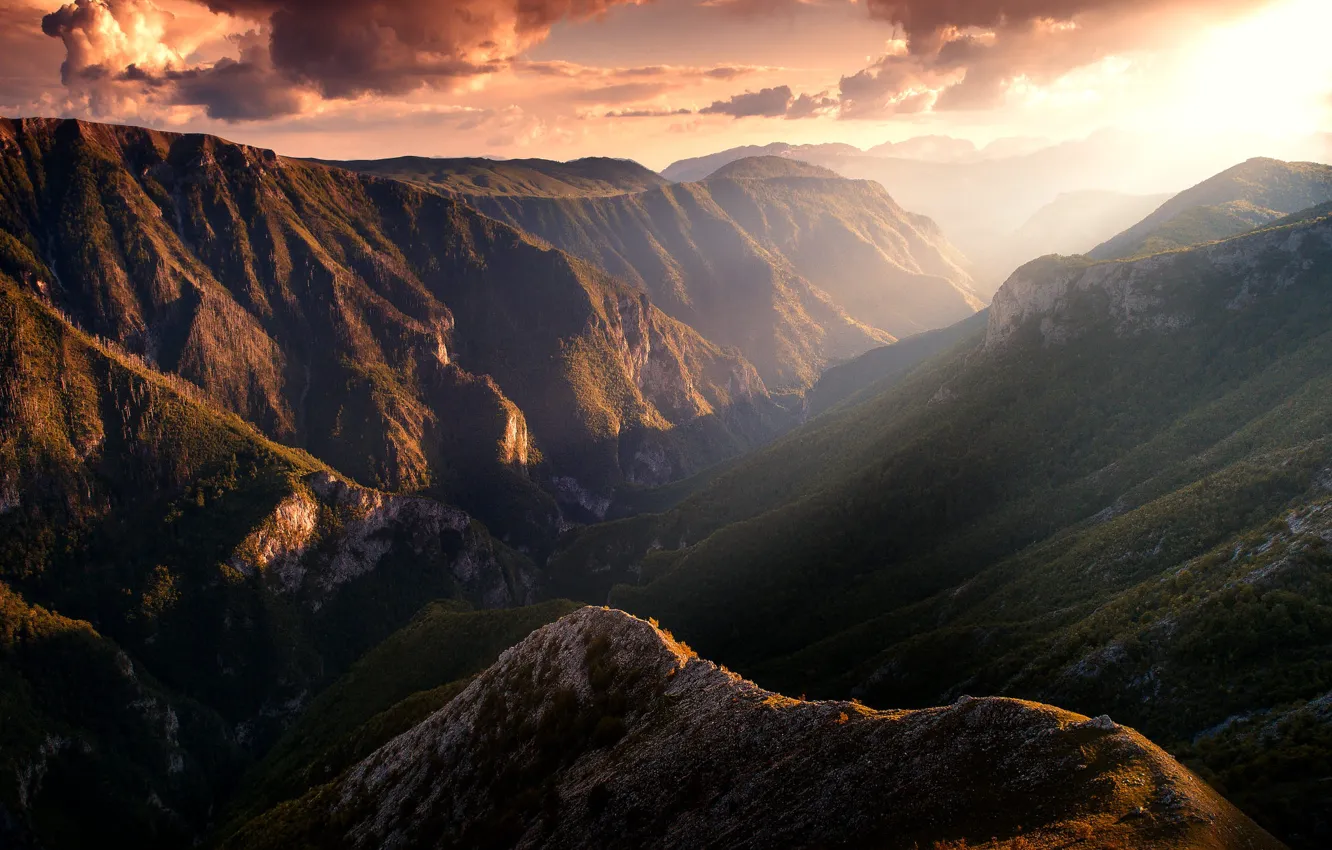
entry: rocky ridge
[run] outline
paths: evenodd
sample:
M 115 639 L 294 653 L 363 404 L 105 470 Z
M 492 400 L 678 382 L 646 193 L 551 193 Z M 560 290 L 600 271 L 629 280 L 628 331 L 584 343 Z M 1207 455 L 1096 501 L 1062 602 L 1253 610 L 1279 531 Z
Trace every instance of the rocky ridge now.
M 1038 704 L 1006 699 L 959 699 L 953 706 L 913 711 L 875 711 L 853 702 L 811 702 L 775 695 L 698 656 L 653 624 L 614 610 L 588 607 L 540 629 L 511 649 L 445 707 L 353 768 L 342 779 L 252 822 L 230 846 L 269 846 L 277 835 L 345 847 L 516 846 L 758 847 L 855 845 L 905 848 L 932 841 L 966 841 L 970 847 L 1007 846 L 1019 837 L 1033 846 L 1259 848 L 1280 846 L 1149 741 L 1105 717 L 1092 719 Z

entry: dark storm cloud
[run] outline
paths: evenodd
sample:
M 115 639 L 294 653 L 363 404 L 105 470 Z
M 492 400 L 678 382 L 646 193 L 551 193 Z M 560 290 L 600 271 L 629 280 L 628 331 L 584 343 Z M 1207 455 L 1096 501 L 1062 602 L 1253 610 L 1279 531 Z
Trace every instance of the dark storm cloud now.
M 214 117 L 236 120 L 287 114 L 298 108 L 303 93 L 326 98 L 351 98 L 366 94 L 401 94 L 426 86 L 441 86 L 505 68 L 518 53 L 544 38 L 553 24 L 564 19 L 587 19 L 634 0 L 450 0 L 443 2 L 392 0 L 197 0 L 212 12 L 254 21 L 255 29 L 244 44 L 240 58 L 192 68 L 162 39 L 170 15 L 146 0 L 76 0 L 43 18 L 42 31 L 64 42 L 67 52 L 62 74 L 67 86 L 84 90 L 93 99 L 112 99 L 134 85 L 165 102 L 204 105 Z

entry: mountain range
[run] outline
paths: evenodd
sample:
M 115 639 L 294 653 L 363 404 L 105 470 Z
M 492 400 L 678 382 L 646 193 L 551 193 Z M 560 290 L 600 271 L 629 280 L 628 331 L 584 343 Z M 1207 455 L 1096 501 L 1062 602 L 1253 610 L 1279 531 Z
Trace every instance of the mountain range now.
M 613 194 L 513 193 L 517 177 L 493 181 L 495 188 L 478 194 L 465 166 L 461 175 L 426 159 L 412 181 L 449 191 L 488 216 L 507 223 L 643 289 L 662 311 L 694 328 L 714 344 L 741 352 L 771 389 L 805 389 L 826 366 L 903 336 L 954 323 L 984 306 L 963 267 L 966 262 L 931 220 L 905 211 L 876 183 L 842 179 L 832 172 L 794 160 L 768 156 L 733 160 L 702 181 Z M 643 168 L 638 178 L 621 183 L 649 183 L 652 175 Z M 394 166 L 397 177 L 406 176 L 402 166 Z
M 662 174 L 677 181 L 702 177 L 695 162 L 716 168 L 730 159 L 764 153 L 805 160 L 854 179 L 868 179 L 881 183 L 900 204 L 935 221 L 969 260 L 974 286 L 986 298 L 1022 263 L 1046 253 L 1083 253 L 1146 215 L 1151 209 L 1115 205 L 1117 196 L 1162 196 L 1207 178 L 1234 161 L 1225 148 L 1239 148 L 1239 141 L 1222 145 L 1206 139 L 1190 146 L 1168 147 L 1150 136 L 1106 128 L 1085 138 L 1045 144 L 1038 140 L 998 140 L 978 152 L 966 140 L 927 136 L 863 150 L 844 145 L 774 145 L 734 149 L 668 166 Z M 1330 155 L 1326 138 L 1288 139 L 1287 154 L 1323 160 Z M 1064 216 L 1095 226 L 1070 244 Z M 1233 221 L 1227 236 L 1245 230 Z
M 1023 232 L 1073 252 L 1027 259 L 985 305 L 967 261 L 932 220 L 907 210 L 881 185 L 787 155 L 741 155 L 679 183 L 623 159 L 303 161 L 220 139 L 74 121 L 0 121 L 0 822 L 1 845 L 69 849 L 132 835 L 139 847 L 740 846 L 1310 848 L 1332 841 L 1325 785 L 1332 767 L 1330 366 L 1332 227 L 1325 166 L 1252 160 L 1171 198 L 1088 192 L 1056 198 Z M 927 166 L 981 166 L 935 139 L 912 154 L 967 160 Z
M 212 402 L 256 424 L 270 437 L 308 450 L 348 476 L 372 486 L 433 494 L 473 510 L 517 546 L 540 548 L 555 532 L 562 511 L 588 517 L 618 482 L 660 483 L 762 442 L 777 432 L 782 416 L 753 367 L 655 309 L 644 293 L 450 199 L 394 181 L 372 179 L 213 139 L 80 123 L 31 120 L 0 125 L 4 174 L 4 272 L 35 290 L 83 326 L 198 386 Z

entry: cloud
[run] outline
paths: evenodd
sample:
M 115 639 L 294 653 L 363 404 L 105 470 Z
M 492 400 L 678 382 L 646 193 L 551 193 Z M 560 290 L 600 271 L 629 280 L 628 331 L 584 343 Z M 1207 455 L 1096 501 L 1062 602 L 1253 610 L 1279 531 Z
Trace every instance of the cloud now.
M 794 98 L 791 87 L 784 85 L 736 95 L 724 101 L 716 101 L 709 106 L 699 110 L 701 114 L 714 114 L 729 115 L 736 118 L 763 116 L 764 117 L 780 117 L 785 115 Z
M 516 72 L 540 76 L 572 79 L 625 80 L 640 78 L 662 78 L 672 81 L 729 80 L 752 74 L 780 70 L 769 66 L 743 65 L 699 66 L 669 65 L 630 66 L 624 67 L 590 66 L 562 60 L 558 61 L 519 61 L 511 63 L 509 67 Z
M 701 113 L 795 118 L 830 115 L 846 119 L 880 120 L 919 113 L 991 109 L 1004 103 L 1012 91 L 1049 86 L 1077 69 L 1090 67 L 1120 54 L 1178 43 L 1180 33 L 1257 7 L 1270 0 L 867 0 L 870 17 L 895 25 L 886 53 L 861 71 L 841 77 L 834 92 L 794 97 L 790 86 L 777 86 L 716 101 Z M 792 0 L 712 0 L 712 4 L 750 15 L 790 8 Z
M 41 30 L 65 48 L 61 75 L 72 102 L 81 100 L 92 114 L 129 114 L 151 108 L 177 109 L 226 121 L 247 121 L 309 113 L 323 101 L 364 102 L 374 98 L 406 99 L 439 90 L 464 94 L 486 85 L 488 94 L 524 75 L 549 78 L 550 83 L 514 89 L 513 103 L 545 99 L 531 109 L 553 122 L 555 110 L 619 107 L 614 116 L 682 114 L 666 102 L 691 85 L 706 95 L 688 94 L 696 102 L 710 102 L 699 114 L 751 117 L 878 119 L 924 112 L 991 109 L 1016 92 L 1037 90 L 1074 71 L 1134 50 L 1180 42 L 1188 14 L 1209 24 L 1271 0 L 866 0 L 867 16 L 885 31 L 888 50 L 856 73 L 815 82 L 831 91 L 797 94 L 807 80 L 772 73 L 783 69 L 735 64 L 595 68 L 567 61 L 531 61 L 522 57 L 560 22 L 597 18 L 613 8 L 652 0 L 75 0 L 44 17 Z M 731 26 L 749 28 L 755 16 L 853 14 L 846 0 L 711 0 L 679 6 L 717 22 L 723 9 Z M 759 73 L 758 89 L 715 101 L 715 84 Z
M 144 84 L 170 88 L 170 99 L 174 104 L 204 106 L 209 117 L 227 121 L 257 120 L 302 113 L 316 97 L 310 89 L 294 82 L 274 70 L 261 33 L 251 31 L 230 38 L 238 47 L 239 59 L 224 58 L 205 68 L 170 69 L 158 76 L 139 73 Z M 125 79 L 132 80 L 138 68 L 126 70 Z
M 744 17 L 755 17 L 779 14 L 790 17 L 803 8 L 839 5 L 847 0 L 703 0 L 698 5 L 706 8 L 713 9 Z
M 448 0 L 442 3 L 405 0 L 195 0 L 220 20 L 249 22 L 250 32 L 237 40 L 238 56 L 193 65 L 187 61 L 194 45 L 176 43 L 190 34 L 172 30 L 174 15 L 150 0 L 76 0 L 43 18 L 42 32 L 63 42 L 66 52 L 61 78 L 72 91 L 88 98 L 94 112 L 109 111 L 120 101 L 146 97 L 162 103 L 203 105 L 212 117 L 237 121 L 292 113 L 308 99 L 351 99 L 366 95 L 401 95 L 425 87 L 447 87 L 506 68 L 520 52 L 544 39 L 557 21 L 596 17 L 616 5 L 633 4 L 639 0 Z
M 787 118 L 792 119 L 811 118 L 838 108 L 838 101 L 830 97 L 824 92 L 816 95 L 802 94 L 794 99 L 789 105 L 786 114 Z
M 838 101 L 825 93 L 795 95 L 787 84 L 769 88 L 764 88 L 757 92 L 747 92 L 733 96 L 726 100 L 714 102 L 705 108 L 698 110 L 698 114 L 728 115 L 734 118 L 759 117 L 783 117 L 789 119 L 809 118 L 824 114 L 838 107 Z M 683 114 L 676 112 L 668 114 Z
M 868 0 L 870 16 L 900 26 L 905 35 L 892 51 L 867 68 L 839 81 L 841 118 L 882 118 L 911 112 L 986 109 L 1000 105 L 1015 82 L 1040 86 L 1049 84 L 1076 69 L 1093 65 L 1112 55 L 1171 44 L 1198 22 L 1198 14 L 1212 22 L 1265 5 L 1270 0 L 952 0 Z
M 765 117 L 796 119 L 815 117 L 826 113 L 837 108 L 839 102 L 824 92 L 796 96 L 788 85 L 775 86 L 755 92 L 747 91 L 724 100 L 716 101 L 704 108 L 698 110 L 698 114 L 727 115 L 734 118 Z M 683 111 L 653 112 L 649 114 L 689 114 L 688 110 Z M 628 117 L 623 114 L 618 114 L 614 117 Z
M 603 117 L 608 118 L 646 118 L 679 116 L 695 114 L 692 110 L 685 108 L 677 109 L 639 109 L 612 111 L 605 113 Z
M 626 82 L 579 91 L 572 94 L 571 99 L 579 102 L 597 104 L 618 104 L 639 102 L 660 95 L 672 87 L 668 84 L 660 82 Z

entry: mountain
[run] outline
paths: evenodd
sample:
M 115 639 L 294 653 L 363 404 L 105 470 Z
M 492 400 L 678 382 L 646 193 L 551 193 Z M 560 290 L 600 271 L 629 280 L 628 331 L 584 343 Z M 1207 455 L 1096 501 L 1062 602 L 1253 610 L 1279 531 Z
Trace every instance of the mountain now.
M 1323 217 L 1132 262 L 1049 257 L 1021 268 L 996 295 L 985 329 L 859 404 L 835 408 L 691 489 L 677 505 L 569 534 L 547 568 L 564 593 L 660 619 L 701 651 L 777 689 L 896 707 L 933 706 L 972 692 L 1042 700 L 1089 713 L 1108 712 L 1184 756 L 1223 723 L 1318 700 L 1332 688 L 1332 590 L 1324 568 L 1328 470 L 1332 465 L 1328 274 L 1332 267 L 1332 218 Z M 1327 762 L 1299 756 L 1300 739 L 1291 737 L 1289 752 L 1243 750 L 1241 762 L 1197 763 L 1216 777 L 1279 775 L 1282 786 L 1315 797 Z M 1249 813 L 1294 847 L 1323 847 L 1332 836 L 1320 811 L 1265 804 L 1258 794 Z
M 75 621 L 29 603 L 0 583 L 0 699 L 5 721 L 0 733 L 0 845 L 21 848 L 38 846 L 32 833 L 40 834 L 44 846 L 91 847 L 109 835 L 135 835 L 142 847 L 181 847 L 189 844 L 214 801 L 213 783 L 234 781 L 243 763 L 229 729 L 219 717 L 196 703 L 164 689 L 86 621 Z
M 1290 163 L 1256 157 L 1227 170 L 1173 197 L 1141 221 L 1090 251 L 1090 256 L 1099 259 L 1125 258 L 1173 250 L 1225 238 L 1276 221 L 1284 216 L 1332 200 L 1332 166 L 1309 163 Z
M 611 197 L 571 197 L 467 196 L 467 202 L 491 217 L 504 221 L 643 289 L 661 310 L 693 328 L 715 345 L 736 350 L 756 368 L 767 387 L 790 390 L 808 388 L 826 366 L 911 333 L 953 323 L 984 306 L 972 290 L 961 257 L 931 221 L 901 209 L 881 187 L 865 181 L 849 181 L 794 160 L 765 158 L 732 162 L 706 180 Z
M 1081 253 L 1110 238 L 1152 211 L 1130 205 L 1116 210 L 1117 196 L 1156 196 L 1205 179 L 1240 158 L 1230 151 L 1240 146 L 1166 144 L 1156 138 L 1106 128 L 1084 138 L 1052 144 L 1033 139 L 1000 139 L 980 151 L 965 154 L 968 143 L 946 137 L 924 137 L 862 151 L 846 146 L 749 146 L 673 165 L 662 173 L 674 180 L 698 180 L 727 162 L 754 155 L 793 157 L 834 171 L 847 178 L 873 180 L 883 185 L 900 205 L 935 221 L 968 260 L 974 288 L 987 298 L 1019 265 L 1046 253 Z M 1211 210 L 1211 219 L 1182 228 L 1181 238 L 1200 233 L 1213 239 L 1233 235 L 1258 223 L 1253 210 Z M 1243 186 L 1270 186 L 1277 195 L 1284 179 L 1295 185 L 1301 178 L 1253 169 L 1225 199 L 1205 201 L 1205 207 L 1245 198 Z M 1291 140 L 1282 145 L 1292 155 L 1311 158 L 1326 148 L 1325 140 Z M 1301 209 L 1293 196 L 1270 207 L 1251 199 L 1257 207 L 1289 213 Z M 1079 224 L 1066 233 L 1060 218 L 1066 215 Z
M 1021 701 L 965 698 L 946 708 L 882 713 L 852 702 L 806 702 L 771 693 L 699 657 L 654 625 L 609 609 L 585 608 L 529 635 L 438 711 L 366 758 L 337 780 L 248 824 L 225 847 L 678 847 L 720 844 L 741 847 L 876 846 L 1023 847 L 1073 843 L 1092 847 L 1277 848 L 1281 846 L 1150 742 L 1104 716 L 1095 719 Z
M 1034 258 L 1052 254 L 1073 255 L 1086 253 L 1105 239 L 1108 234 L 1118 233 L 1138 222 L 1170 198 L 1169 194 L 1141 195 L 1099 190 L 1083 190 L 1063 193 L 1037 211 L 1003 240 L 990 247 L 979 259 L 992 270 L 1002 269 L 1006 274 Z
M 1047 141 L 1036 139 L 997 139 L 979 151 L 971 141 L 938 135 L 929 135 L 909 138 L 899 142 L 885 142 L 863 150 L 852 145 L 836 143 L 794 145 L 786 143 L 741 146 L 698 157 L 683 159 L 672 163 L 662 170 L 661 176 L 673 182 L 693 182 L 703 179 L 727 163 L 746 158 L 773 156 L 824 163 L 850 157 L 890 157 L 935 162 L 955 162 L 1026 154 L 1050 145 Z
M 831 156 L 853 156 L 863 153 L 860 149 L 850 145 L 832 143 L 828 144 L 794 145 L 783 143 L 772 143 L 764 146 L 749 145 L 734 148 L 704 156 L 680 160 L 671 164 L 661 171 L 661 176 L 671 182 L 694 182 L 704 179 L 726 164 L 745 158 L 771 156 L 779 156 L 806 160 Z
M 666 179 L 633 161 L 596 157 L 563 162 L 538 159 L 497 160 L 473 158 L 450 159 L 407 156 L 379 160 L 329 161 L 325 164 L 466 195 L 515 195 L 550 197 L 613 195 L 647 190 L 668 183 Z
M 110 829 L 145 836 L 153 846 L 181 846 L 199 835 L 216 803 L 229 794 L 245 764 L 267 748 L 318 687 L 410 618 L 424 598 L 449 598 L 480 607 L 517 605 L 537 595 L 540 576 L 529 560 L 507 549 L 460 509 L 427 499 L 381 493 L 354 485 L 308 455 L 271 442 L 181 378 L 156 373 L 141 360 L 79 330 L 26 287 L 0 273 L 0 699 L 6 718 L 0 755 L 12 768 L 0 775 L 1 830 L 34 833 L 42 846 L 85 846 Z
M 709 180 L 763 180 L 806 177 L 811 178 L 837 179 L 838 175 L 831 170 L 797 160 L 776 156 L 753 156 L 727 163 L 708 176 Z
M 662 483 L 759 444 L 781 428 L 781 417 L 752 366 L 659 312 L 642 292 L 433 191 L 276 155 L 214 138 L 66 121 L 27 119 L 0 123 L 2 269 L 68 313 L 77 323 L 198 386 L 210 401 L 256 424 L 271 438 L 305 449 L 361 484 L 430 495 L 463 505 L 516 545 L 539 551 L 553 536 L 563 517 L 591 518 L 619 481 Z

